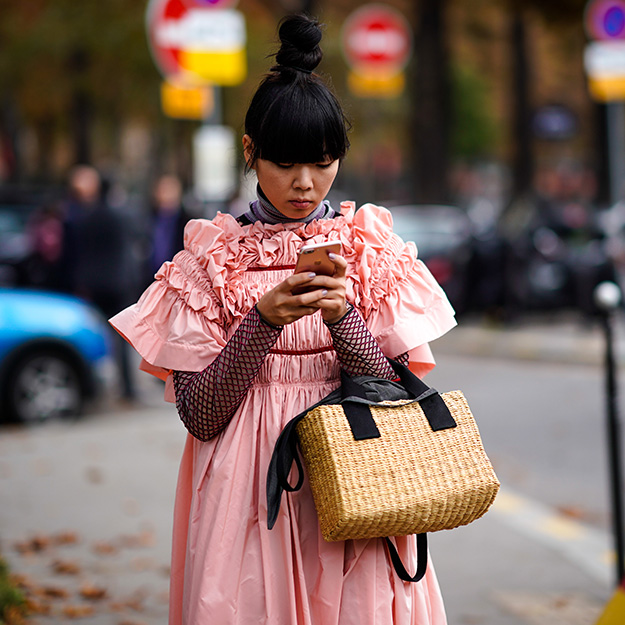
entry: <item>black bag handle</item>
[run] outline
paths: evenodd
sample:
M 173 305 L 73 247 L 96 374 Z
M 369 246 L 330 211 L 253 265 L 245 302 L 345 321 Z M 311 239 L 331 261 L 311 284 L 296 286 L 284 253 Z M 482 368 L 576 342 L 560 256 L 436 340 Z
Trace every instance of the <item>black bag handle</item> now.
M 399 377 L 399 381 L 406 391 L 415 399 L 419 398 L 419 403 L 433 431 L 456 427 L 456 423 L 441 396 L 410 371 L 408 367 L 391 359 L 387 359 Z M 350 401 L 352 397 L 367 399 L 366 393 L 363 387 L 341 370 L 342 405 L 355 440 L 361 440 L 379 437 L 380 433 L 374 420 L 368 404 Z
M 267 492 L 268 528 L 272 529 L 278 517 L 282 491 L 294 492 L 301 488 L 304 478 L 303 466 L 297 448 L 298 441 L 296 430 L 298 424 L 312 409 L 327 402 L 324 398 L 314 406 L 310 407 L 295 417 L 285 426 L 276 442 L 268 469 L 266 490 Z M 433 431 L 454 427 L 456 423 L 441 396 L 416 376 L 404 365 L 389 358 L 389 362 L 399 377 L 400 384 L 420 405 Z M 353 401 L 358 399 L 369 401 L 365 389 L 346 373 L 341 371 L 341 403 L 353 434 L 356 440 L 381 436 L 372 416 L 369 404 L 362 401 Z M 413 577 L 408 573 L 393 543 L 386 536 L 385 540 L 393 566 L 398 576 L 406 582 L 419 582 L 423 577 L 427 569 L 428 556 L 427 547 L 427 533 L 417 534 L 417 571 Z M 297 481 L 293 487 L 288 480 L 294 461 L 297 468 Z
M 427 570 L 428 560 L 427 537 L 426 533 L 417 534 L 417 569 L 414 576 L 410 576 L 402 562 L 395 546 L 389 538 L 385 536 L 385 540 L 392 563 L 397 574 L 403 581 L 410 582 L 419 582 L 424 576 Z

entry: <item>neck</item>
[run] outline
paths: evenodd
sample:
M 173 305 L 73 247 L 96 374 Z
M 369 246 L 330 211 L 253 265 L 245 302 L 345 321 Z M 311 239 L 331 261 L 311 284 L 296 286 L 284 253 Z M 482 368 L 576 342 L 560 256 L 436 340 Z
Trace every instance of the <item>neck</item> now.
M 290 218 L 284 215 L 273 206 L 264 193 L 259 185 L 257 185 L 257 195 L 258 199 L 250 203 L 250 210 L 247 214 L 248 218 L 253 222 L 258 221 L 271 224 L 288 223 L 307 223 L 320 218 L 332 218 L 335 214 L 328 201 L 323 200 L 310 214 L 303 218 Z

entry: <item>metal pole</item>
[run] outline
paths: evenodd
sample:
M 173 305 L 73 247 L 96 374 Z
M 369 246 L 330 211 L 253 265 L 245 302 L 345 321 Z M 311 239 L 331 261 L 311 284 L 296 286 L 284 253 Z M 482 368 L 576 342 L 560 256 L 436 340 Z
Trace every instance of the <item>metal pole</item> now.
M 621 101 L 613 101 L 606 104 L 607 112 L 608 140 L 610 184 L 610 198 L 612 205 L 622 199 L 624 195 L 625 173 L 625 103 Z
M 621 295 L 619 287 L 615 284 L 610 282 L 603 282 L 597 288 L 595 294 L 597 303 L 601 309 L 605 336 L 605 352 L 607 427 L 609 473 L 612 504 L 612 519 L 616 560 L 616 581 L 617 587 L 625 577 L 625 544 L 623 532 L 622 473 L 621 464 L 621 449 L 620 426 L 618 415 L 617 369 L 614 350 L 613 319 L 614 313 L 621 301 Z

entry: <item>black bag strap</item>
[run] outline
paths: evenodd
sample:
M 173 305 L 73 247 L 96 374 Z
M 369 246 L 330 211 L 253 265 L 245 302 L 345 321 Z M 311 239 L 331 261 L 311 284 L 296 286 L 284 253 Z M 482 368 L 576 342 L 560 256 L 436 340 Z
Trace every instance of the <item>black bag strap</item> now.
M 284 427 L 274 447 L 268 470 L 267 485 L 268 528 L 272 529 L 277 519 L 283 490 L 292 492 L 301 489 L 304 478 L 303 466 L 297 448 L 298 441 L 296 430 L 298 424 L 313 407 L 324 404 L 322 399 L 319 403 L 296 416 Z M 401 385 L 415 399 L 420 398 L 419 402 L 433 431 L 454 427 L 456 423 L 440 395 L 416 376 L 404 365 L 396 361 L 389 359 L 390 364 L 399 377 Z M 356 440 L 381 436 L 367 403 L 350 400 L 350 398 L 368 400 L 365 389 L 352 378 L 341 371 L 341 382 L 342 406 Z M 427 569 L 428 556 L 427 547 L 427 534 L 417 534 L 417 570 L 414 576 L 410 576 L 402 562 L 397 550 L 389 538 L 385 538 L 391 560 L 398 577 L 407 582 L 419 582 L 423 577 Z M 289 483 L 288 478 L 294 461 L 297 468 L 297 480 L 294 486 Z
M 402 386 L 416 399 L 426 394 L 419 403 L 433 431 L 456 427 L 456 423 L 442 397 L 411 372 L 409 368 L 398 362 L 389 358 L 389 362 L 398 376 Z M 368 405 L 359 402 L 349 401 L 353 397 L 364 399 L 367 398 L 364 388 L 342 371 L 341 375 L 342 383 L 341 387 L 343 400 L 342 405 L 355 440 L 360 440 L 379 437 L 380 435 Z
M 393 566 L 397 574 L 403 581 L 410 582 L 419 582 L 424 576 L 426 572 L 428 563 L 427 534 L 423 533 L 417 535 L 417 569 L 414 576 L 410 576 L 402 562 L 395 546 L 387 536 L 385 540 Z

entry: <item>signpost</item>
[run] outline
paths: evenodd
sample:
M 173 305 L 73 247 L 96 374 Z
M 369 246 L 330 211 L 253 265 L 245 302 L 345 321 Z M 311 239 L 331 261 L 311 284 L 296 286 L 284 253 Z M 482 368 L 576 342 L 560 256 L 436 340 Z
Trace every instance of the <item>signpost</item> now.
M 402 93 L 405 83 L 403 71 L 410 57 L 412 50 L 412 36 L 410 28 L 402 14 L 388 6 L 380 4 L 369 4 L 363 6 L 351 14 L 345 22 L 342 33 L 342 43 L 344 55 L 351 69 L 348 81 L 349 86 L 354 94 L 363 97 L 395 97 Z
M 615 203 L 623 199 L 625 188 L 625 53 L 625 0 L 590 0 L 586 6 L 584 17 L 584 23 L 587 34 L 591 41 L 585 48 L 584 60 L 591 96 L 596 100 L 606 104 L 607 112 L 610 183 L 611 202 Z
M 162 108 L 165 114 L 175 118 L 204 120 L 204 124 L 195 134 L 193 142 L 195 195 L 206 203 L 208 212 L 213 212 L 229 199 L 236 184 L 235 140 L 233 131 L 221 124 L 220 87 L 241 84 L 247 73 L 245 49 L 245 22 L 242 14 L 233 9 L 236 0 L 150 0 L 146 12 L 146 27 L 148 42 L 154 61 L 164 78 L 161 93 Z
M 238 10 L 219 8 L 219 3 L 205 0 L 150 0 L 146 14 L 146 24 L 149 44 L 155 63 L 163 75 L 168 78 L 174 77 L 192 85 L 201 82 L 227 86 L 239 84 L 246 78 L 245 25 L 243 16 Z

